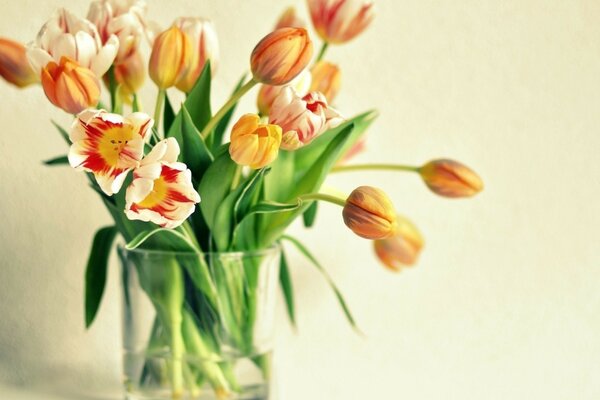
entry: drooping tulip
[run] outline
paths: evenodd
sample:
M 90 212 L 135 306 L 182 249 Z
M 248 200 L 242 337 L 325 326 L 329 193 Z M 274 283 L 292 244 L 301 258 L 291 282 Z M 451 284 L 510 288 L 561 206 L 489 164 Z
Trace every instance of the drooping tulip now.
M 146 11 L 147 7 L 145 1 L 139 0 L 96 0 L 91 2 L 88 14 L 87 19 L 95 25 L 97 29 L 103 44 L 108 42 L 112 34 L 116 35 L 119 41 L 119 48 L 116 60 L 117 63 L 121 63 L 127 58 L 138 50 L 141 39 L 147 35 Z
M 262 84 L 257 97 L 257 106 L 261 115 L 268 115 L 275 99 L 285 86 L 275 86 Z M 295 78 L 287 85 L 291 86 L 299 95 L 303 96 L 309 92 L 311 83 L 311 73 L 306 69 Z
M 426 185 L 435 193 L 441 196 L 453 198 L 470 197 L 480 192 L 483 188 L 483 182 L 479 176 L 471 169 L 464 165 L 456 161 L 448 159 L 439 159 L 431 161 L 419 168 L 418 171 Z
M 194 212 L 196 204 L 200 202 L 200 196 L 193 187 L 191 172 L 185 164 L 176 161 L 181 150 L 175 138 L 168 138 L 156 144 L 147 156 L 142 159 L 138 168 L 134 169 L 132 182 L 126 192 L 126 203 L 125 212 L 127 217 L 132 220 L 150 221 L 162 227 L 172 229 L 180 225 Z
M 51 103 L 67 112 L 71 114 L 77 114 L 89 107 L 95 107 L 98 103 L 100 96 L 100 82 L 96 75 L 90 70 L 80 66 L 75 62 L 66 57 L 62 57 L 59 64 L 51 60 L 42 70 L 41 75 L 41 82 L 44 92 Z
M 282 28 L 272 32 L 266 36 L 257 44 L 252 53 L 251 58 L 251 68 L 254 79 L 258 82 L 273 85 L 283 85 L 288 83 L 294 79 L 308 64 L 312 56 L 313 46 L 306 30 L 302 28 Z
M 164 89 L 174 86 L 185 74 L 191 57 L 191 43 L 188 37 L 181 29 L 176 26 L 172 26 L 171 28 L 159 34 L 154 41 L 149 63 L 149 73 L 152 80 L 156 83 L 159 88 Z
M 381 262 L 389 269 L 393 271 L 398 272 L 407 267 L 413 266 L 417 261 L 424 244 L 424 240 L 419 231 L 413 223 L 405 217 L 397 215 L 397 226 L 393 235 L 387 238 L 376 240 L 373 243 L 375 253 Z
M 119 41 L 116 35 L 110 35 L 104 44 L 103 44 L 95 25 L 86 19 L 79 18 L 65 9 L 59 9 L 41 29 L 35 41 L 28 47 L 27 54 L 34 71 L 38 73 L 51 62 L 59 63 L 62 57 L 67 57 L 74 61 L 81 67 L 90 69 L 99 79 L 106 73 L 115 59 L 119 46 Z
M 355 189 L 347 199 L 343 211 L 343 215 L 344 223 L 357 235 L 364 238 L 373 240 L 385 238 L 391 236 L 395 231 L 397 223 L 397 217 L 393 206 L 387 195 L 379 189 L 367 186 L 362 186 Z
M 180 28 L 186 35 L 190 41 L 191 45 L 191 55 L 184 75 L 176 82 L 176 87 L 180 90 L 187 93 L 191 91 L 202 71 L 207 61 L 210 60 L 211 72 L 213 78 L 217 67 L 219 59 L 219 49 L 216 31 L 212 22 L 206 19 L 189 17 L 180 17 L 173 24 Z
M 374 18 L 373 2 L 368 0 L 307 0 L 309 10 L 314 27 L 319 36 L 327 43 L 338 44 L 344 43 L 352 39 L 365 30 Z
M 326 61 L 320 61 L 311 68 L 312 79 L 310 91 L 317 91 L 322 93 L 330 104 L 333 102 L 340 88 L 341 82 L 341 69 L 336 65 Z
M 5 38 L 0 37 L 0 76 L 10 83 L 20 88 L 28 86 L 38 81 L 39 77 L 34 72 L 31 67 L 27 58 L 25 46 L 18 42 Z
M 321 93 L 317 92 L 311 92 L 302 97 L 298 96 L 292 88 L 288 86 L 283 88 L 273 103 L 269 115 L 269 122 L 280 126 L 283 133 L 281 147 L 286 150 L 294 150 L 306 145 L 319 135 L 328 129 L 337 125 L 343 121 L 339 114 L 333 109 L 328 106 L 327 101 Z
M 275 30 L 288 27 L 297 28 L 304 28 L 306 25 L 302 19 L 297 16 L 295 7 L 290 6 L 283 12 L 275 26 Z
M 269 124 L 261 124 L 259 116 L 255 114 L 244 114 L 232 128 L 229 150 L 230 155 L 233 161 L 242 166 L 248 166 L 254 169 L 259 169 L 269 164 L 277 158 L 279 149 L 281 142 L 282 132 L 280 126 Z
M 144 144 L 153 124 L 153 120 L 147 115 L 143 113 L 134 113 L 126 117 L 101 110 L 88 109 L 79 114 L 73 124 L 70 134 L 72 144 L 68 157 L 71 167 L 93 173 L 100 187 L 105 194 L 111 195 L 119 191 L 128 172 L 138 166 L 143 154 Z

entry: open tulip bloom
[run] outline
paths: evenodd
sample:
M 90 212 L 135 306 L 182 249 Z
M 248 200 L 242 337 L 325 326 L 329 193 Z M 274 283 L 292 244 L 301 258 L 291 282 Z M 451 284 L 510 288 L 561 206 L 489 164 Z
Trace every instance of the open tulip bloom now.
M 398 216 L 392 202 L 382 190 L 362 185 L 347 196 L 333 195 L 320 189 L 329 174 L 373 169 L 403 171 L 421 177 L 429 189 L 443 197 L 470 197 L 483 189 L 482 181 L 474 171 L 455 161 L 440 158 L 420 166 L 389 164 L 347 164 L 351 155 L 364 146 L 364 134 L 378 114 L 371 110 L 346 119 L 328 103 L 340 90 L 339 67 L 324 61 L 328 41 L 339 45 L 359 35 L 373 19 L 372 3 L 358 0 L 308 0 L 310 15 L 317 33 L 324 41 L 321 52 L 315 57 L 310 33 L 297 22 L 287 22 L 258 42 L 249 59 L 250 78 L 241 78 L 229 100 L 214 112 L 210 102 L 212 78 L 219 55 L 216 31 L 208 19 L 182 17 L 158 33 L 145 18 L 144 1 L 95 0 L 86 19 L 60 9 L 26 48 L 31 66 L 25 64 L 25 47 L 3 38 L 0 42 L 0 70 L 7 81 L 19 87 L 31 84 L 37 77 L 51 103 L 75 116 L 71 129 L 58 128 L 69 144 L 68 154 L 45 162 L 49 165 L 68 165 L 84 173 L 115 221 L 112 226 L 98 230 L 87 266 L 88 277 L 106 270 L 107 255 L 118 232 L 129 249 L 174 250 L 196 253 L 253 251 L 270 248 L 284 241 L 299 248 L 312 263 L 316 260 L 299 241 L 285 234 L 292 221 L 302 217 L 307 228 L 313 227 L 319 200 L 340 206 L 340 218 L 357 236 L 373 241 L 377 256 L 390 271 L 415 262 L 423 244 L 415 225 Z M 236 384 L 214 363 L 208 370 L 191 377 L 172 367 L 173 397 L 194 377 L 208 376 L 213 389 L 222 395 L 235 391 Z M 148 69 L 158 93 L 153 117 L 141 111 L 136 95 Z M 86 325 L 93 322 L 102 294 L 104 282 L 86 282 Z M 261 109 L 242 110 L 241 117 L 232 118 L 239 99 L 258 83 L 265 84 L 257 99 Z M 291 320 L 295 324 L 292 286 L 283 254 L 281 284 Z M 169 307 L 167 325 L 175 347 L 177 337 L 191 333 L 169 323 L 181 320 L 182 307 Z M 180 108 L 170 102 L 166 90 L 186 92 L 186 98 Z M 208 273 L 198 291 L 210 300 L 214 283 Z M 351 325 L 356 324 L 339 291 L 327 276 Z M 145 38 L 153 38 L 150 58 L 143 58 L 140 48 L 149 42 Z M 204 325 L 193 326 L 199 341 L 209 334 Z M 175 358 L 195 350 L 178 346 L 171 349 Z M 193 310 L 201 320 L 203 313 L 220 313 L 219 309 L 197 308 Z M 147 291 L 156 306 L 162 305 L 160 295 Z M 172 276 L 162 283 L 178 287 Z M 227 320 L 227 316 L 212 319 L 215 325 Z M 133 101 L 122 102 L 123 89 Z

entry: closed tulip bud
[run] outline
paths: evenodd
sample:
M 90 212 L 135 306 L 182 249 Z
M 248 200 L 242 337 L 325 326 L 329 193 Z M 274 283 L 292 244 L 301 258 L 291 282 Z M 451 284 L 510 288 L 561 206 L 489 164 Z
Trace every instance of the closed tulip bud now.
M 307 66 L 311 59 L 313 50 L 313 46 L 306 30 L 302 28 L 282 28 L 272 32 L 263 38 L 254 49 L 251 56 L 251 68 L 254 79 L 259 82 L 272 85 L 283 85 L 293 80 Z
M 394 234 L 387 238 L 375 240 L 373 244 L 375 253 L 381 262 L 389 269 L 396 272 L 400 272 L 403 268 L 413 266 L 417 261 L 424 244 L 423 237 L 413 223 L 407 219 L 401 216 L 397 216 L 397 226 Z
M 308 4 L 309 10 L 314 27 L 318 34 L 325 42 L 337 44 L 345 43 L 355 37 L 368 27 L 374 17 L 373 6 L 373 1 L 357 0 L 308 0 Z
M 391 202 L 385 193 L 377 188 L 366 186 L 362 186 L 355 189 L 347 199 L 343 211 L 343 218 L 346 225 L 357 235 L 364 238 L 373 240 L 385 238 L 391 236 L 395 231 L 397 223 L 396 213 Z
M 28 86 L 36 82 L 38 78 L 32 69 L 29 63 L 24 45 L 12 40 L 4 38 L 0 38 L 0 76 L 10 83 L 20 88 Z
M 182 30 L 173 25 L 171 28 L 159 34 L 154 41 L 149 63 L 149 73 L 151 78 L 159 88 L 164 89 L 174 86 L 185 74 L 188 66 L 191 55 L 191 43 L 189 39 Z
M 275 30 L 288 27 L 304 28 L 306 24 L 302 19 L 297 16 L 295 8 L 293 6 L 289 6 L 284 12 L 279 19 L 275 27 Z
M 66 57 L 62 57 L 59 64 L 52 61 L 47 64 L 42 70 L 41 81 L 44 91 L 49 100 L 56 106 L 71 114 L 77 114 L 87 108 L 97 106 L 100 95 L 100 81 L 90 69 L 79 66 L 77 63 Z
M 232 128 L 230 145 L 229 150 L 232 160 L 238 164 L 244 166 L 248 166 L 254 169 L 259 169 L 269 164 L 277 158 L 282 136 L 282 132 L 280 126 L 269 124 L 261 124 L 259 116 L 255 114 L 244 114 Z
M 439 159 L 431 161 L 419 168 L 419 172 L 426 185 L 435 193 L 441 196 L 453 198 L 466 197 L 470 197 L 480 192 L 483 188 L 483 182 L 479 176 L 472 170 L 466 166 L 456 161 L 448 159 Z
M 191 45 L 191 56 L 185 73 L 175 86 L 180 90 L 187 93 L 191 91 L 202 71 L 207 61 L 210 60 L 211 71 L 213 78 L 218 64 L 219 54 L 219 49 L 216 31 L 212 22 L 201 18 L 185 17 L 177 19 L 174 24 L 180 28 L 186 35 L 190 41 Z
M 261 85 L 257 99 L 257 104 L 260 114 L 264 115 L 268 115 L 275 99 L 286 86 Z M 308 93 L 311 83 L 311 73 L 305 69 L 295 78 L 288 85 L 292 87 L 297 93 L 303 96 Z
M 134 52 L 121 63 L 115 64 L 114 69 L 116 82 L 119 84 L 119 93 L 127 103 L 131 103 L 133 94 L 137 93 L 144 83 L 146 76 L 146 67 L 142 55 L 138 52 Z
M 341 80 L 341 71 L 337 65 L 326 61 L 320 61 L 311 69 L 312 77 L 312 81 L 310 91 L 317 91 L 322 93 L 326 98 L 329 103 L 332 103 L 340 88 Z

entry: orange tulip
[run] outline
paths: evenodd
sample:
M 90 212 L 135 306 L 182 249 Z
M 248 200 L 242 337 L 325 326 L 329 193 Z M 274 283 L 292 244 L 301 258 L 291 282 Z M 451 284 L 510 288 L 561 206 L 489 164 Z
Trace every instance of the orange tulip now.
M 472 197 L 483 189 L 483 182 L 479 176 L 472 170 L 466 166 L 456 161 L 448 159 L 439 159 L 431 161 L 419 168 L 419 172 L 426 185 L 435 193 L 441 196 L 453 198 L 466 197 Z
M 288 27 L 303 28 L 305 27 L 305 22 L 297 16 L 295 8 L 293 6 L 289 6 L 280 17 L 275 27 L 275 30 Z
M 397 223 L 395 210 L 391 202 L 385 193 L 379 189 L 367 186 L 362 186 L 355 189 L 347 199 L 343 211 L 343 218 L 346 225 L 356 234 L 361 237 L 372 240 L 385 238 L 391 236 L 395 231 Z
M 307 0 L 310 13 L 313 24 L 318 34 L 325 42 L 330 43 L 339 44 L 344 43 L 354 38 L 368 27 L 374 17 L 373 6 L 373 2 L 366 0 Z
M 240 165 L 249 166 L 254 169 L 259 169 L 269 164 L 277 158 L 282 136 L 282 131 L 280 126 L 269 124 L 261 124 L 259 116 L 255 114 L 244 114 L 232 128 L 230 145 L 229 150 L 232 160 Z
M 396 272 L 400 272 L 403 268 L 415 265 L 424 244 L 424 239 L 414 224 L 407 219 L 401 216 L 397 216 L 397 226 L 394 235 L 387 238 L 376 240 L 373 243 L 375 252 L 380 261 L 389 269 Z
M 157 36 L 154 42 L 149 63 L 149 73 L 152 80 L 156 83 L 159 88 L 164 89 L 174 86 L 183 76 L 186 73 L 191 55 L 191 44 L 190 40 L 184 32 L 175 25 Z
M 326 98 L 329 103 L 332 103 L 339 90 L 341 82 L 341 72 L 338 66 L 332 63 L 325 61 L 320 61 L 311 69 L 312 77 L 312 82 L 310 91 L 317 91 L 322 93 Z
M 251 56 L 251 68 L 254 79 L 259 82 L 272 85 L 283 85 L 294 79 L 308 64 L 312 56 L 313 46 L 306 30 L 302 28 L 281 28 L 270 33 L 261 40 L 254 49 Z
M 41 81 L 44 91 L 49 100 L 56 106 L 71 114 L 77 114 L 87 108 L 97 106 L 100 95 L 100 83 L 97 77 L 90 69 L 82 67 L 72 60 L 66 57 L 62 57 L 59 64 L 52 61 L 47 64 L 42 70 Z
M 20 88 L 28 86 L 36 82 L 38 78 L 32 69 L 27 58 L 25 48 L 21 43 L 5 38 L 0 38 L 0 76 L 10 83 Z

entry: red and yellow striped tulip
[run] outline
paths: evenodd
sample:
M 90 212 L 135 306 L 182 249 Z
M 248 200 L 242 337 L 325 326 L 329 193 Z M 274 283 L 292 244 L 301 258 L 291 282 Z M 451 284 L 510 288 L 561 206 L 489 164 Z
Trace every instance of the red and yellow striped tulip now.
M 313 46 L 306 30 L 302 28 L 282 28 L 272 32 L 263 38 L 254 49 L 251 56 L 251 68 L 254 79 L 259 82 L 271 85 L 283 85 L 288 83 L 294 79 L 309 63 L 312 56 Z
M 417 261 L 424 244 L 424 239 L 414 224 L 404 216 L 397 215 L 397 226 L 393 235 L 387 238 L 376 240 L 373 243 L 375 253 L 381 262 L 389 269 L 396 272 L 399 272 L 406 267 L 413 266 Z
M 39 78 L 32 69 L 27 58 L 25 46 L 18 42 L 5 38 L 0 38 L 0 76 L 13 85 L 22 88 L 30 85 L 38 81 Z
M 99 80 L 95 74 L 87 68 L 82 67 L 72 60 L 66 57 L 62 57 L 58 65 L 52 60 L 42 69 L 41 78 L 41 82 L 45 93 L 50 102 L 56 106 L 71 114 L 77 114 L 89 107 L 93 107 L 97 105 L 100 97 L 100 85 Z
M 242 166 L 248 166 L 254 169 L 259 169 L 269 164 L 277 158 L 281 142 L 282 134 L 281 126 L 269 124 L 261 124 L 259 116 L 255 114 L 244 114 L 232 128 L 229 150 L 230 155 L 233 161 Z
M 344 222 L 354 233 L 363 238 L 372 240 L 381 239 L 391 236 L 395 232 L 397 224 L 397 217 L 393 206 L 387 195 L 379 189 L 367 186 L 362 186 L 355 189 L 347 199 L 343 211 L 343 216 Z
M 149 63 L 149 73 L 151 78 L 161 90 L 174 86 L 185 74 L 191 58 L 191 43 L 188 37 L 181 29 L 176 26 L 172 26 L 171 28 L 159 34 L 154 41 Z
M 311 68 L 312 79 L 310 91 L 317 91 L 322 93 L 326 98 L 329 103 L 333 103 L 336 96 L 339 91 L 341 83 L 341 69 L 336 65 L 326 61 L 320 61 Z
M 327 43 L 339 44 L 344 43 L 352 39 L 366 29 L 374 18 L 373 5 L 373 1 L 361 0 L 307 0 L 310 13 L 313 24 L 319 36 Z
M 147 115 L 143 113 L 134 113 L 126 117 L 101 110 L 94 110 L 90 109 L 79 114 L 74 122 L 70 135 L 72 143 L 68 157 L 71 167 L 93 173 L 100 187 L 105 194 L 111 195 L 119 191 L 128 172 L 139 165 L 140 160 L 142 159 L 145 141 L 153 125 L 153 120 Z
M 456 198 L 473 196 L 483 190 L 483 181 L 475 172 L 466 166 L 456 161 L 448 159 L 438 159 L 429 162 L 423 166 L 418 170 L 423 180 L 430 190 L 439 195 L 445 197 Z
M 196 204 L 200 202 L 200 197 L 194 188 L 191 178 L 191 172 L 186 165 L 177 161 L 180 151 L 177 141 L 173 138 L 168 138 L 156 144 L 147 156 L 140 162 L 140 166 L 134 170 L 132 182 L 126 192 L 126 203 L 125 212 L 128 218 L 132 220 L 150 221 L 162 227 L 172 229 L 180 225 L 194 212 Z

